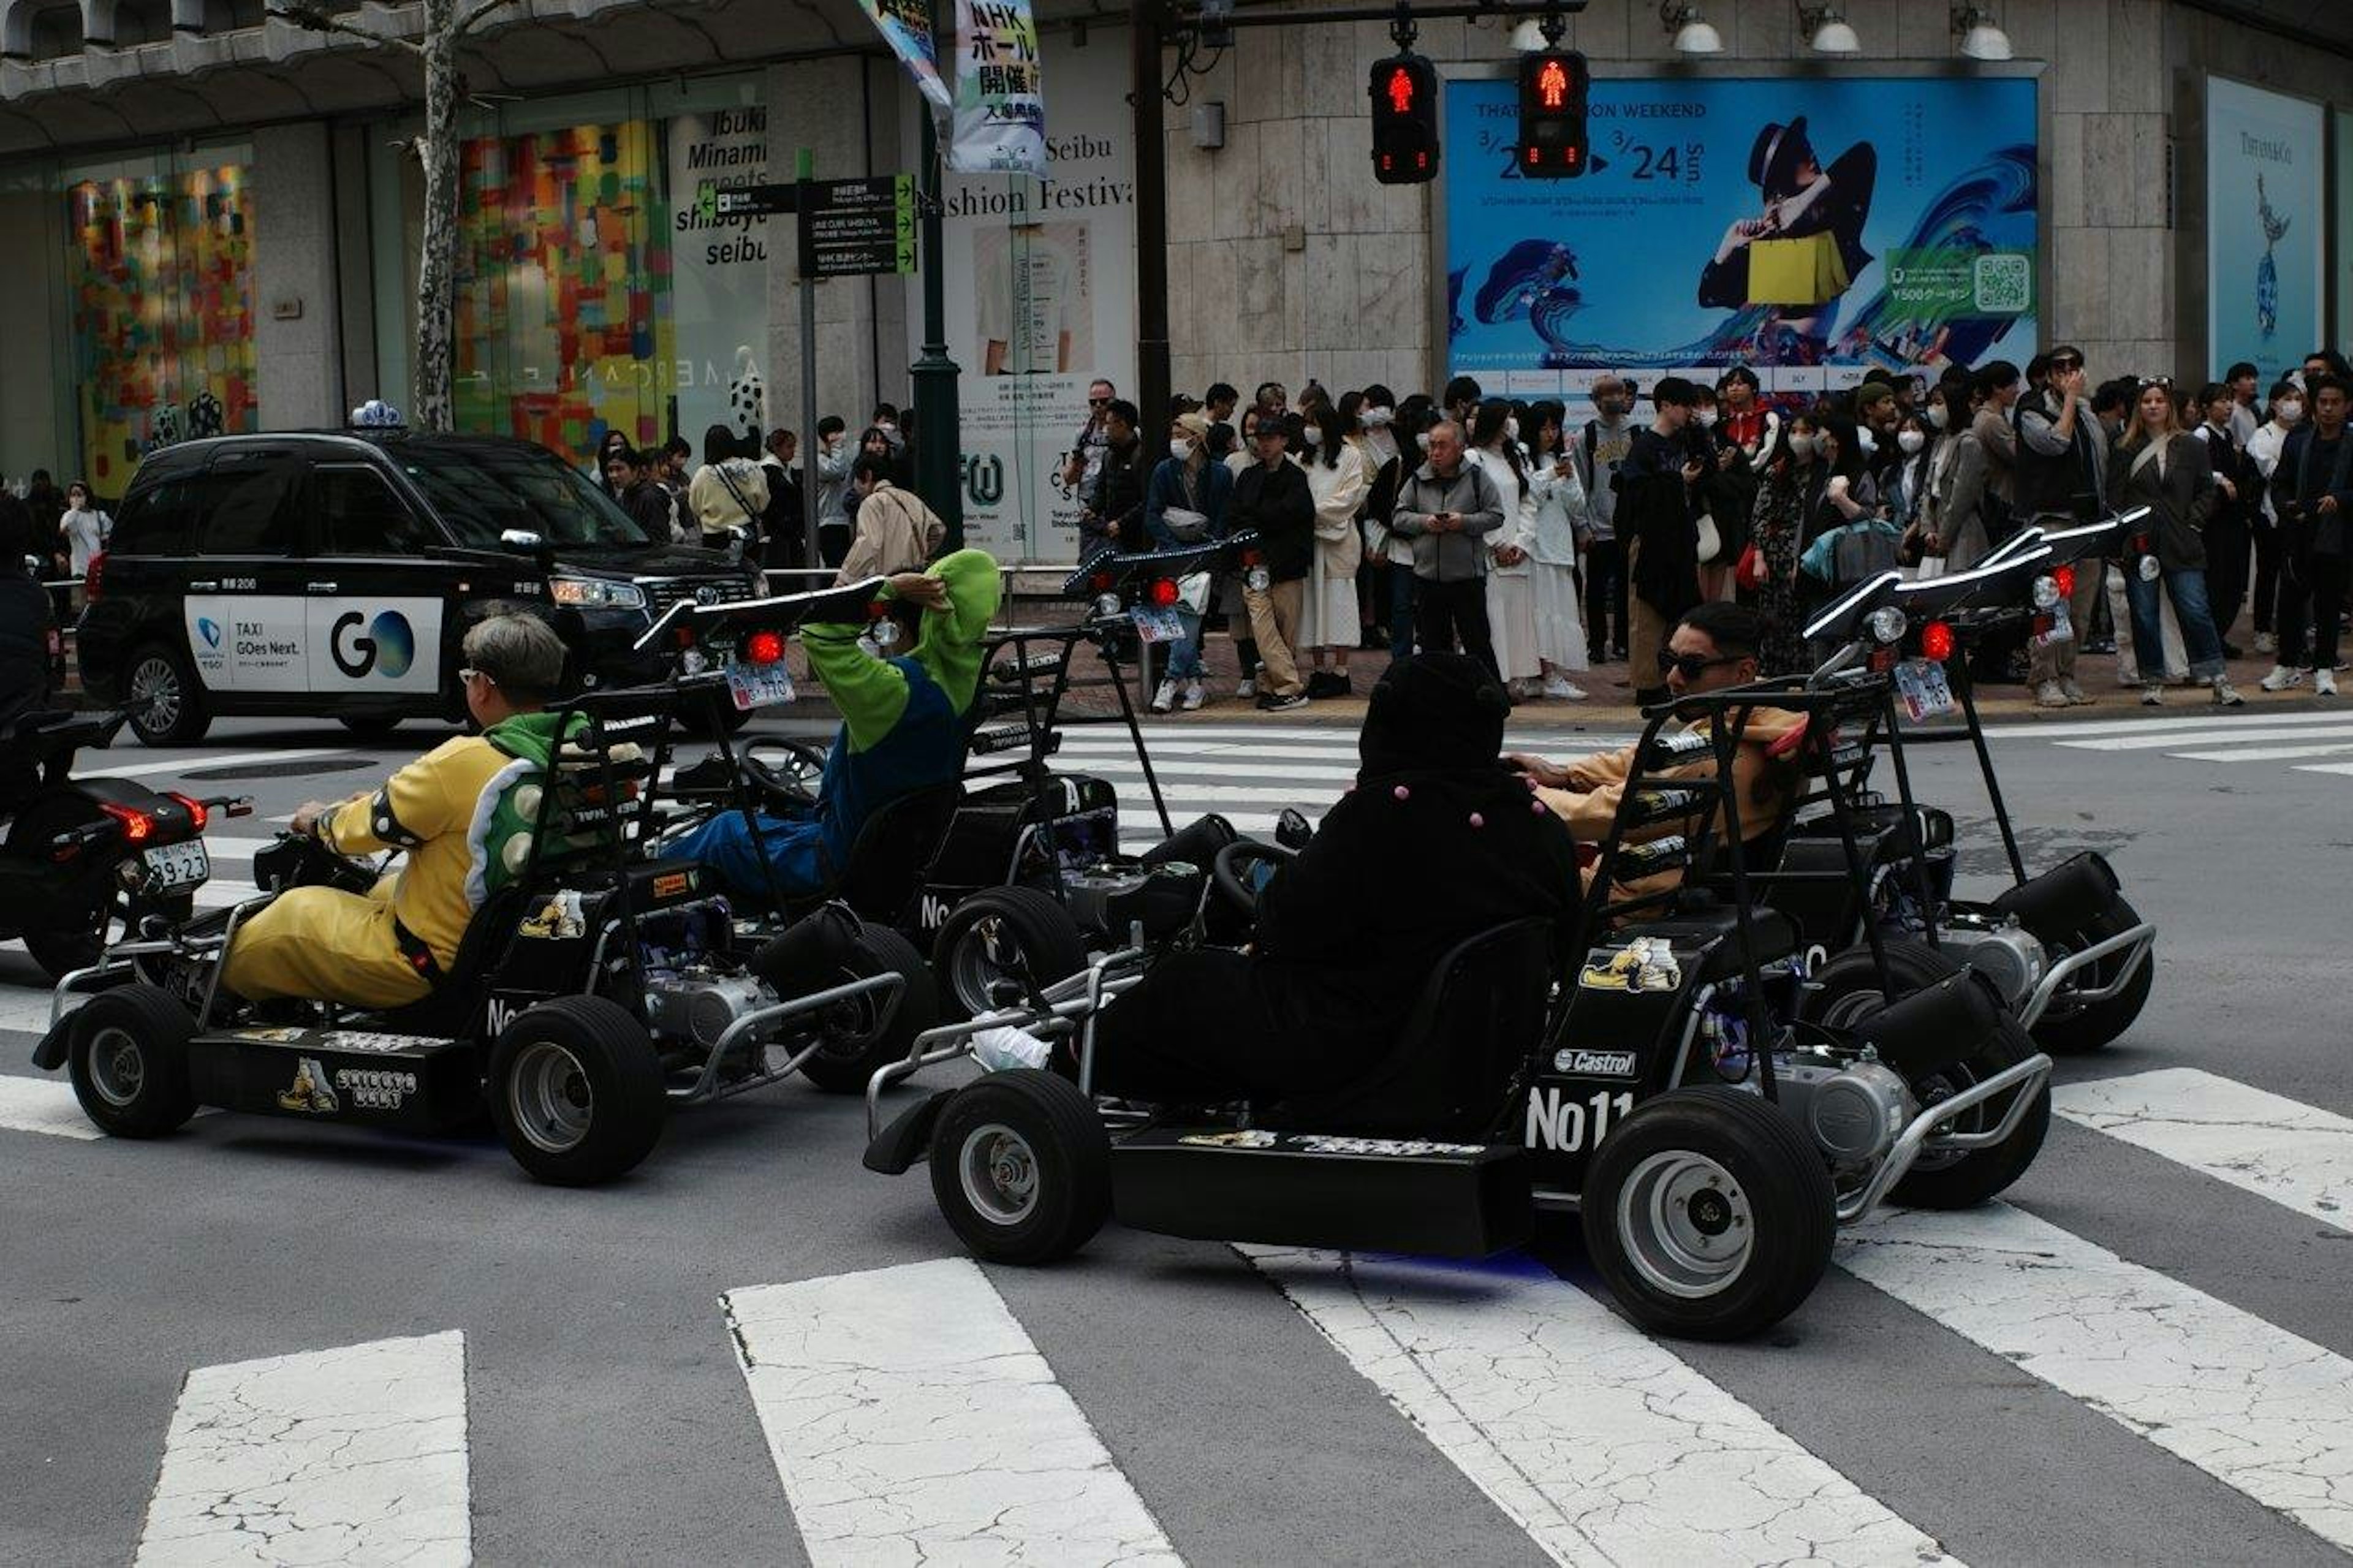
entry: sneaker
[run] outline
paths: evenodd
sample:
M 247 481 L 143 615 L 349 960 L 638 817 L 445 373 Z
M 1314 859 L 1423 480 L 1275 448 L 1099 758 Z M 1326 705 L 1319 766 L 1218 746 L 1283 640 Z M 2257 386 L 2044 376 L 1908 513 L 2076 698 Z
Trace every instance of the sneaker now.
M 2144 706 L 2162 706 L 2164 701 L 2162 685 L 2155 683 L 2145 683 L 2142 688 L 2140 700 Z
M 1181 710 L 1189 712 L 1198 710 L 1206 700 L 1203 682 L 1197 678 L 1186 682 L 1180 703 Z
M 2072 679 L 2063 679 L 2060 683 L 2062 692 L 2072 705 L 2093 705 L 2099 700 L 2086 691 Z
M 1177 684 L 1174 679 L 1164 679 L 1158 686 L 1149 704 L 1150 710 L 1156 714 L 1166 714 L 1171 711 L 1176 700 Z
M 2215 705 L 2228 707 L 2236 707 L 2243 705 L 2243 698 L 2232 685 L 2226 677 L 2217 675 L 2210 682 Z M 2332 694 L 2333 683 L 2330 689 L 2322 694 Z
M 2258 632 L 2254 637 L 2253 650 L 2259 654 L 2274 654 L 2276 650 L 2276 640 L 2274 634 L 2267 632 Z
M 1307 705 L 1310 700 L 1304 691 L 1298 691 L 1286 696 L 1269 695 L 1260 700 L 1258 705 L 1261 710 L 1271 712 L 1286 711 Z
M 1240 700 L 1250 700 L 1257 697 L 1257 688 L 1254 679 L 1246 677 L 1238 683 L 1235 692 L 1236 698 Z
M 1309 679 L 1307 692 L 1311 699 L 1326 699 L 1349 696 L 1350 685 L 1348 677 L 1337 671 L 1315 671 Z
M 2320 670 L 2316 673 L 2314 682 L 2316 696 L 2333 697 L 2337 696 L 2337 688 L 2333 670 Z
M 2258 681 L 2260 689 L 2268 692 L 2282 692 L 2301 684 L 2304 679 L 2304 672 L 2283 665 L 2275 665 L 2270 673 Z
M 2073 705 L 2057 680 L 2046 680 L 2037 688 L 2035 698 L 2037 706 L 2049 709 L 2065 708 Z
M 1588 692 L 1557 675 L 1545 680 L 1542 687 L 1542 693 L 1546 698 L 1561 700 L 1578 701 L 1588 700 Z

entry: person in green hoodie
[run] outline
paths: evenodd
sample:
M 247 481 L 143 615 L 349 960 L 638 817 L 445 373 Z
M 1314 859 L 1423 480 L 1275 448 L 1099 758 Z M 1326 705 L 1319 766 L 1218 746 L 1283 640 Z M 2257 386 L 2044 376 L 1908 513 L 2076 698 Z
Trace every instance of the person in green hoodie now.
M 735 893 L 749 900 L 765 900 L 771 884 L 786 898 L 820 891 L 840 877 L 860 830 L 873 814 L 893 799 L 959 777 L 965 761 L 985 641 L 1001 593 L 997 564 L 986 552 L 967 549 L 946 555 L 923 572 L 903 573 L 881 581 L 875 599 L 885 606 L 913 606 L 920 612 L 920 634 L 910 654 L 885 658 L 860 646 L 870 624 L 803 626 L 800 636 L 813 669 L 842 714 L 842 724 L 828 754 L 814 806 L 799 816 L 758 817 L 756 834 L 742 812 L 727 811 L 669 841 L 663 852 L 702 861 Z
M 553 628 L 527 614 L 501 614 L 481 620 L 462 639 L 460 677 L 469 710 L 481 733 L 455 738 L 400 769 L 377 790 L 334 804 L 307 803 L 291 818 L 290 828 L 344 856 L 404 849 L 406 863 L 364 896 L 317 886 L 291 889 L 240 927 L 225 960 L 223 984 L 250 1001 L 292 996 L 383 1009 L 422 999 L 453 962 L 468 924 L 488 897 L 515 875 L 529 853 L 527 793 L 546 770 L 557 744 L 556 716 L 543 710 L 560 686 L 566 650 Z

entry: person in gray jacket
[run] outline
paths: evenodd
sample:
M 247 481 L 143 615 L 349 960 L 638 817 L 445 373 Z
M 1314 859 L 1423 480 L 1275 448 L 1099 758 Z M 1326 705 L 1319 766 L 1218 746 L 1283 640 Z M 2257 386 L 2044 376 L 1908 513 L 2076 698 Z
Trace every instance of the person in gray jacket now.
M 1501 679 L 1490 635 L 1484 584 L 1488 552 L 1482 539 L 1504 524 L 1503 503 L 1493 480 L 1479 465 L 1465 460 L 1462 426 L 1450 419 L 1440 419 L 1429 429 L 1428 459 L 1402 484 L 1390 526 L 1394 533 L 1411 542 L 1417 589 L 1417 632 L 1424 654 L 1451 650 L 1459 637 L 1462 650 Z

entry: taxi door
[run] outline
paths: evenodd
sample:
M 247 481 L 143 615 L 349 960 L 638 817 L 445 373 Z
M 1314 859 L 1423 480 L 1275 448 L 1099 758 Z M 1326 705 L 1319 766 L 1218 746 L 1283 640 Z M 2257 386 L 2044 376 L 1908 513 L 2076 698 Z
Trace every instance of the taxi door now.
M 308 474 L 303 509 L 309 526 L 306 592 L 310 689 L 322 696 L 344 700 L 398 700 L 394 705 L 416 709 L 445 685 L 444 626 L 451 622 L 462 567 L 433 553 L 442 542 L 433 526 L 416 513 L 377 468 L 364 461 L 317 461 Z
M 240 445 L 218 453 L 204 475 L 195 509 L 195 537 L 182 610 L 191 655 L 206 688 L 227 692 L 300 693 L 309 686 L 305 564 L 296 552 L 297 525 L 291 499 L 301 479 L 299 460 L 290 448 Z

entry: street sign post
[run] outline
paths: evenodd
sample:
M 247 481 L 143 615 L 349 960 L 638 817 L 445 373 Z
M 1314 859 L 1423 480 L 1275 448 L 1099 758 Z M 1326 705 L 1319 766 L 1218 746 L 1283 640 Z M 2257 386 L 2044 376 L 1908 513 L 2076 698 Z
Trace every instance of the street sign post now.
M 902 174 L 807 184 L 798 214 L 802 274 L 818 279 L 882 274 L 911 274 L 915 270 L 917 207 L 913 177 Z

